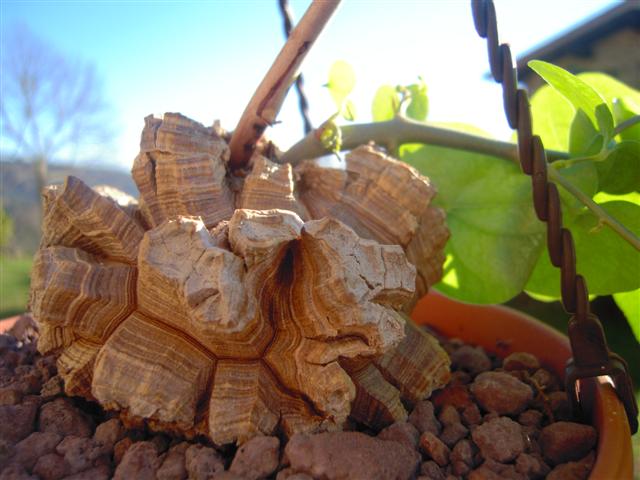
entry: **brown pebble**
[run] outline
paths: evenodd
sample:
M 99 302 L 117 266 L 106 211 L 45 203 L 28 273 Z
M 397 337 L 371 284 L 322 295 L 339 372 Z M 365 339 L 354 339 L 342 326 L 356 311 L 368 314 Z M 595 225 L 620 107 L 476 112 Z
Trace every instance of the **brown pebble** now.
M 93 433 L 93 421 L 86 415 L 74 406 L 68 398 L 58 398 L 51 402 L 44 404 L 40 409 L 39 425 L 38 430 L 43 432 L 48 431 L 56 433 L 62 436 L 91 437 Z
M 155 447 L 151 442 L 145 441 L 135 443 L 128 448 L 121 461 L 117 467 L 114 474 L 114 480 L 128 480 L 132 479 L 141 480 L 155 480 L 157 471 L 160 466 L 160 461 Z
M 468 372 L 473 376 L 491 369 L 491 361 L 485 352 L 481 347 L 475 347 L 468 345 L 463 345 L 451 354 L 452 367 Z
M 209 478 L 217 473 L 224 471 L 224 460 L 218 452 L 212 448 L 197 444 L 188 447 L 185 453 L 185 465 L 190 479 L 199 480 L 204 480 Z
M 163 459 L 161 465 L 156 473 L 157 479 L 160 480 L 182 480 L 187 479 L 188 475 L 185 464 L 185 451 L 190 445 L 186 442 L 182 442 L 171 447 Z
M 48 379 L 43 385 L 40 391 L 40 395 L 45 401 L 49 401 L 64 394 L 64 384 L 62 378 L 57 375 Z
M 15 463 L 9 465 L 0 472 L 0 480 L 38 480 L 38 478 L 29 474 L 22 465 Z
M 542 421 L 543 415 L 539 410 L 528 409 L 521 413 L 518 417 L 518 421 L 521 425 L 526 426 L 539 427 Z
M 460 410 L 473 404 L 473 402 L 467 386 L 458 384 L 456 385 L 447 385 L 442 389 L 437 391 L 432 395 L 431 399 L 433 403 L 437 408 L 441 408 L 445 405 L 451 405 Z
M 572 422 L 561 421 L 549 425 L 542 429 L 540 436 L 540 444 L 542 448 L 544 456 L 547 459 L 554 465 L 583 458 L 595 445 L 597 440 L 597 433 L 594 427 Z
M 400 443 L 410 450 L 415 450 L 417 447 L 420 434 L 416 427 L 411 423 L 404 421 L 396 422 L 382 430 L 377 436 L 378 439 L 390 441 L 396 441 Z
M 33 469 L 33 473 L 43 480 L 59 480 L 69 475 L 70 471 L 68 465 L 62 456 L 55 453 L 49 453 L 39 458 Z
M 13 460 L 23 465 L 26 469 L 31 470 L 40 457 L 53 452 L 62 439 L 62 437 L 52 432 L 34 432 L 18 443 L 15 447 Z
M 440 423 L 444 426 L 455 424 L 461 422 L 460 414 L 458 412 L 456 408 L 451 405 L 445 405 L 441 410 L 438 416 Z
M 449 384 L 457 384 L 466 385 L 470 383 L 473 379 L 471 375 L 467 372 L 461 370 L 458 370 L 451 372 L 451 376 L 450 379 Z
M 481 466 L 474 470 L 469 473 L 467 477 L 468 480 L 503 480 L 502 476 L 496 473 L 485 465 L 481 465 Z
M 537 386 L 547 393 L 552 392 L 558 390 L 559 386 L 559 382 L 555 375 L 550 372 L 546 370 L 541 368 L 536 371 L 530 378 L 532 382 L 535 382 Z
M 432 433 L 427 431 L 420 436 L 419 444 L 421 449 L 427 457 L 434 460 L 440 467 L 446 466 L 449 462 L 450 450 L 441 440 Z
M 116 418 L 112 418 L 97 426 L 96 430 L 93 437 L 96 442 L 104 446 L 108 452 L 112 452 L 115 444 L 125 436 L 125 430 L 120 420 Z
M 19 403 L 22 399 L 24 395 L 23 391 L 15 386 L 8 386 L 6 387 L 0 388 L 0 405 L 15 405 Z
M 257 436 L 247 441 L 238 449 L 230 466 L 229 471 L 249 480 L 256 480 L 271 475 L 277 468 L 279 463 L 280 449 L 280 442 L 278 438 L 273 436 Z
M 518 472 L 530 478 L 541 478 L 548 474 L 550 470 L 549 466 L 544 462 L 542 458 L 536 455 L 532 455 L 527 453 L 522 453 L 517 457 L 515 465 Z
M 113 455 L 115 464 L 117 465 L 120 463 L 126 452 L 134 442 L 131 438 L 126 437 L 114 444 Z
M 547 480 L 586 480 L 589 476 L 595 460 L 595 455 L 592 450 L 588 455 L 576 462 L 570 462 L 557 465 L 546 477 Z
M 549 404 L 554 416 L 556 421 L 561 420 L 571 420 L 569 401 L 566 392 L 563 391 L 551 392 L 547 397 Z
M 438 464 L 432 460 L 421 463 L 420 472 L 421 476 L 427 477 L 432 480 L 445 480 L 445 474 Z
M 465 425 L 469 426 L 480 424 L 482 420 L 482 416 L 478 407 L 475 403 L 464 408 L 462 412 L 462 419 Z
M 484 423 L 473 430 L 472 435 L 473 440 L 480 450 L 485 459 L 491 459 L 502 463 L 511 461 L 524 451 L 525 446 L 523 437 L 522 428 L 519 424 L 506 417 L 500 417 Z
M 503 369 L 506 371 L 521 370 L 525 370 L 531 373 L 533 373 L 540 368 L 539 360 L 533 355 L 527 352 L 515 352 L 507 356 L 503 361 Z
M 445 427 L 439 438 L 450 448 L 454 446 L 458 441 L 464 438 L 468 435 L 469 431 L 467 428 L 460 423 L 454 423 Z
M 108 480 L 112 478 L 111 471 L 110 467 L 106 465 L 100 465 L 70 476 L 64 477 L 64 480 Z
M 85 470 L 93 466 L 93 461 L 106 453 L 104 449 L 91 438 L 68 436 L 63 439 L 56 447 L 56 452 L 63 456 L 70 468 L 70 473 L 74 474 Z
M 347 478 L 351 480 L 368 480 L 376 478 L 384 479 L 388 478 L 410 480 L 420 464 L 420 455 L 415 451 L 410 451 L 397 442 L 380 440 L 358 432 L 328 432 L 313 435 L 299 434 L 293 435 L 284 449 L 284 458 L 289 464 L 293 472 L 303 472 L 311 475 L 315 478 Z
M 501 415 L 515 415 L 525 410 L 533 398 L 533 393 L 530 387 L 526 384 L 503 372 L 486 372 L 479 374 L 469 388 L 479 403 L 485 410 L 495 412 Z
M 17 405 L 6 405 L 0 406 L 0 438 L 10 443 L 16 443 L 25 438 L 33 432 L 38 408 L 37 402 L 24 402 Z
M 417 403 L 408 418 L 408 421 L 415 426 L 420 433 L 427 432 L 427 431 L 437 435 L 441 431 L 441 426 L 434 414 L 434 406 L 432 402 L 425 400 Z

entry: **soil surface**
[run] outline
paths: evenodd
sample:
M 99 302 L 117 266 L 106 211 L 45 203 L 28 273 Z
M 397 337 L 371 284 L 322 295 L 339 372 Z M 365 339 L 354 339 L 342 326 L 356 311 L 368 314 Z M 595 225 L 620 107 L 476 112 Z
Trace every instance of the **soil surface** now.
M 586 479 L 594 463 L 597 432 L 593 427 L 574 422 L 569 418 L 567 398 L 558 379 L 542 367 L 533 355 L 519 351 L 502 360 L 456 339 L 440 339 L 452 359 L 453 371 L 451 382 L 428 399 L 412 406 L 408 421 L 393 424 L 378 433 L 352 423 L 350 431 L 293 436 L 289 441 L 275 437 L 257 437 L 238 447 L 218 447 L 199 439 L 184 439 L 150 431 L 143 425 L 131 425 L 115 412 L 106 412 L 99 405 L 65 395 L 53 356 L 41 356 L 37 351 L 37 329 L 29 316 L 22 316 L 6 334 L 0 334 L 0 479 L 186 479 L 241 480 L 266 478 L 279 480 L 350 479 L 488 480 L 495 479 Z

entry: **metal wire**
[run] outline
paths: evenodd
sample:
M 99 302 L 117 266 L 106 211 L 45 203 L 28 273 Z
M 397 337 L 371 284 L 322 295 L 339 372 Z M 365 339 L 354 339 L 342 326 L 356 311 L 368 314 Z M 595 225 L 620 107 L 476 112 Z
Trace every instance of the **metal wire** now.
M 312 131 L 313 127 L 309 117 L 309 105 L 304 92 L 304 83 L 302 75 L 300 73 L 296 79 L 295 84 L 299 100 L 299 108 L 303 121 L 305 135 Z M 284 28 L 286 39 L 290 36 L 291 31 L 293 27 L 292 14 L 287 0 L 279 0 L 279 6 L 283 18 Z
M 524 173 L 531 176 L 534 208 L 538 218 L 547 223 L 547 246 L 552 264 L 560 268 L 562 301 L 565 310 L 571 314 L 568 332 L 573 355 L 567 365 L 565 382 L 573 412 L 579 416 L 586 413 L 576 388 L 576 383 L 592 377 L 605 376 L 610 377 L 618 395 L 624 405 L 632 433 L 638 430 L 638 410 L 626 362 L 618 355 L 610 351 L 599 319 L 590 312 L 587 286 L 584 278 L 577 274 L 574 242 L 570 231 L 562 227 L 562 216 L 560 200 L 557 187 L 548 181 L 545 152 L 541 137 L 532 134 L 531 113 L 527 92 L 517 87 L 517 74 L 509 44 L 499 44 L 496 11 L 492 0 L 472 0 L 471 4 L 475 28 L 480 37 L 486 38 L 491 73 L 495 81 L 502 84 L 504 109 L 509 125 L 518 132 L 518 150 L 521 167 Z

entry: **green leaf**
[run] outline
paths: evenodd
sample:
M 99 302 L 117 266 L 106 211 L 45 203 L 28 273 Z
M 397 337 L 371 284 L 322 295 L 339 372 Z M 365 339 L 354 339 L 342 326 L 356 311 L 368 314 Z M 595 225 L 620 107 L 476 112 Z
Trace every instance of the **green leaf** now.
M 623 194 L 635 191 L 640 191 L 640 142 L 630 140 L 620 142 L 615 146 L 613 150 L 605 160 L 597 163 L 600 189 L 608 193 Z
M 345 120 L 352 121 L 354 121 L 356 117 L 356 111 L 354 103 L 350 100 L 346 100 L 348 101 L 344 102 L 343 107 L 341 111 L 341 114 Z
M 536 91 L 531 99 L 532 125 L 533 133 L 539 135 L 543 141 L 545 148 L 554 150 L 565 151 L 569 150 L 569 143 L 570 129 L 574 116 L 574 110 L 570 103 L 558 92 L 550 86 L 546 85 Z
M 411 118 L 418 121 L 425 121 L 428 113 L 428 105 L 427 88 L 421 76 L 419 79 L 419 83 L 406 86 L 410 93 L 410 101 L 407 107 L 406 112 L 407 117 Z
M 600 152 L 603 142 L 603 137 L 593 125 L 586 114 L 583 110 L 577 110 L 571 125 L 570 131 L 569 152 L 572 156 L 583 156 L 594 155 Z
M 339 152 L 341 150 L 342 142 L 342 132 L 339 126 L 334 122 L 335 115 L 323 124 L 319 139 L 325 149 L 330 150 L 335 153 Z
M 598 220 L 590 211 L 586 211 L 571 221 L 565 221 L 565 227 L 570 229 L 574 238 L 577 263 L 577 271 L 585 277 L 591 294 L 604 295 L 640 288 L 640 253 L 606 225 L 599 225 Z M 559 270 L 551 265 L 546 252 L 541 256 L 527 285 L 526 290 L 538 294 L 559 298 L 560 294 Z M 613 201 L 600 204 L 607 212 L 634 233 L 640 236 L 640 206 L 626 201 Z
M 520 172 L 516 165 L 494 157 L 439 147 L 423 145 L 403 145 L 400 150 L 401 158 L 432 179 L 439 192 L 434 203 L 446 211 L 451 237 L 446 247 L 447 261 L 443 279 L 436 288 L 449 296 L 465 301 L 479 303 L 501 303 L 517 295 L 523 288 L 540 254 L 544 238 L 544 225 L 536 219 L 532 204 L 530 180 Z
M 343 61 L 336 61 L 332 66 L 329 73 L 329 80 L 326 86 L 327 86 L 332 97 L 339 111 L 341 111 L 346 98 L 351 92 L 353 90 L 355 83 L 355 74 L 351 65 Z
M 613 106 L 614 115 L 616 123 L 619 124 L 639 114 L 640 113 L 634 113 L 627 105 L 624 99 L 615 99 Z M 640 123 L 635 125 L 622 131 L 618 136 L 622 140 L 627 140 L 640 141 Z
M 607 103 L 612 110 L 616 99 L 623 100 L 629 110 L 636 114 L 640 113 L 640 92 L 634 89 L 614 78 L 606 74 L 597 72 L 587 72 L 576 75 L 582 80 L 591 86 Z
M 383 85 L 377 90 L 372 103 L 372 116 L 374 121 L 377 122 L 387 121 L 393 119 L 396 115 L 400 107 L 400 103 L 396 89 L 389 85 Z
M 590 85 L 580 78 L 559 67 L 546 62 L 535 60 L 528 62 L 528 66 L 538 73 L 544 80 L 563 95 L 568 100 L 572 103 L 576 110 L 582 110 L 588 117 L 594 126 L 598 126 L 601 130 L 606 136 L 606 126 L 613 123 L 613 119 L 610 118 L 604 122 L 599 122 L 596 116 L 596 108 L 600 105 L 606 102 Z M 611 113 L 607 107 L 603 110 L 601 115 L 606 116 L 608 111 L 609 118 L 612 117 Z
M 640 342 L 640 289 L 631 291 L 618 293 L 613 295 L 614 300 L 625 316 L 638 342 Z

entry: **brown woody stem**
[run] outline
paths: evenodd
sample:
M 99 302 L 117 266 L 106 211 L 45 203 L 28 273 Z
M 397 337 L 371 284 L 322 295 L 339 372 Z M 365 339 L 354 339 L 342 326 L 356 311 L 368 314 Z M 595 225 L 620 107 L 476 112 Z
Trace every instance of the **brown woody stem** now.
M 299 68 L 306 55 L 321 32 L 338 5 L 340 0 L 314 0 L 298 24 L 294 29 L 266 75 L 260 84 L 246 108 L 232 136 L 230 143 L 231 156 L 229 165 L 232 170 L 238 170 L 247 165 L 258 141 L 267 127 L 274 124 L 287 92 L 289 88 L 294 81 Z

